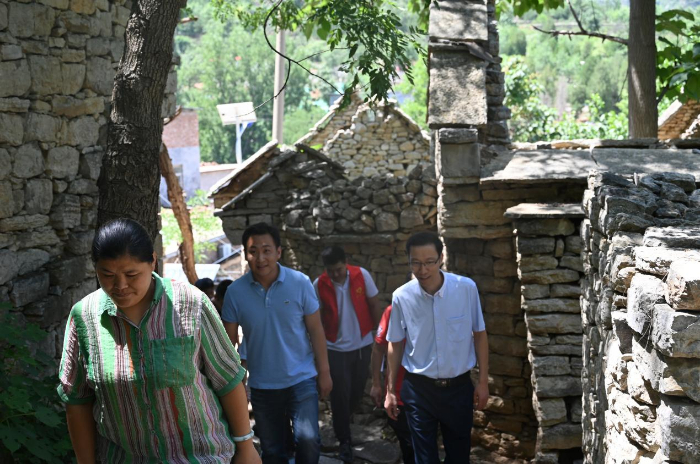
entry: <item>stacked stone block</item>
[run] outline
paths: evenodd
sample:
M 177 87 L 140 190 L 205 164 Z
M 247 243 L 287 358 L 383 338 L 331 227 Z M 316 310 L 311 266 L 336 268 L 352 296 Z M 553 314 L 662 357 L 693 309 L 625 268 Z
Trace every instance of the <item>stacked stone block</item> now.
M 90 249 L 96 223 L 98 192 L 97 184 L 106 142 L 106 127 L 115 70 L 124 48 L 124 35 L 132 2 L 123 0 L 1 1 L 0 5 L 0 301 L 9 302 L 18 318 L 36 322 L 50 333 L 39 349 L 52 356 L 59 355 L 65 317 L 74 303 L 96 288 L 95 274 L 90 257 Z M 174 72 L 169 83 L 169 94 L 163 106 L 165 115 L 174 109 Z
M 314 278 L 324 271 L 319 253 L 327 246 L 336 244 L 345 248 L 349 263 L 362 266 L 371 272 L 380 291 L 380 299 L 388 305 L 392 292 L 405 282 L 409 270 L 404 243 L 413 232 L 421 230 L 435 230 L 437 221 L 437 192 L 434 170 L 419 164 L 407 176 L 376 175 L 369 178 L 361 177 L 350 180 L 344 177 L 342 168 L 324 156 L 307 147 L 282 152 L 271 162 L 269 171 L 216 214 L 221 217 L 225 233 L 232 243 L 239 243 L 244 229 L 251 224 L 262 221 L 275 224 L 280 228 L 284 247 L 282 262 Z
M 583 199 L 587 218 L 581 228 L 584 249 L 582 254 L 586 278 L 583 285 L 582 312 L 584 336 L 583 403 L 584 449 L 587 463 L 627 463 L 692 463 L 700 461 L 700 433 L 696 423 L 700 417 L 700 390 L 698 386 L 700 305 L 697 270 L 700 266 L 700 196 L 694 176 L 665 173 L 637 176 L 631 180 L 608 174 L 593 173 L 589 179 L 589 189 Z
M 533 463 L 559 463 L 564 456 L 569 460 L 581 457 L 581 401 L 582 335 L 581 314 L 579 301 L 581 290 L 579 283 L 583 273 L 581 258 L 581 241 L 577 229 L 584 212 L 577 205 L 561 205 L 521 204 L 508 210 L 505 215 L 513 220 L 516 234 L 518 271 L 521 285 L 522 305 L 527 326 L 528 358 L 532 371 L 533 406 L 538 422 L 537 453 Z
M 411 118 L 400 110 L 393 101 L 372 107 L 367 104 L 361 105 L 353 116 L 349 128 L 338 130 L 325 144 L 323 150 L 331 159 L 343 165 L 347 172 L 347 176 L 350 180 L 361 176 L 370 177 L 376 174 L 392 174 L 399 177 L 405 176 L 419 164 L 429 162 L 429 138 Z

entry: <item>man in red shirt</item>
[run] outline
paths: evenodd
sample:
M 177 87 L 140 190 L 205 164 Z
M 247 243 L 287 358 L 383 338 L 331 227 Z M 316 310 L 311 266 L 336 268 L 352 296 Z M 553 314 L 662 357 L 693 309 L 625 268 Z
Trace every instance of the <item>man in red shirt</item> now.
M 326 271 L 314 283 L 321 305 L 321 318 L 326 338 L 330 370 L 333 386 L 330 396 L 334 430 L 339 443 L 339 457 L 342 462 L 353 463 L 353 451 L 351 442 L 350 417 L 362 398 L 368 374 L 373 338 L 372 331 L 381 317 L 382 311 L 377 288 L 369 272 L 360 267 L 347 264 L 344 250 L 336 245 L 322 250 L 321 257 Z
M 385 310 L 378 326 L 372 351 L 371 360 L 372 385 L 370 395 L 378 408 L 384 404 L 385 392 L 381 379 L 381 370 L 382 364 L 388 349 L 388 342 L 386 338 L 391 312 L 391 304 Z M 399 406 L 399 413 L 396 421 L 388 417 L 388 422 L 398 438 L 403 457 L 404 464 L 414 464 L 415 462 L 411 438 L 403 405 L 399 394 L 406 369 L 401 366 L 397 376 L 395 390 L 397 393 L 397 402 Z M 388 375 L 385 380 L 388 381 Z

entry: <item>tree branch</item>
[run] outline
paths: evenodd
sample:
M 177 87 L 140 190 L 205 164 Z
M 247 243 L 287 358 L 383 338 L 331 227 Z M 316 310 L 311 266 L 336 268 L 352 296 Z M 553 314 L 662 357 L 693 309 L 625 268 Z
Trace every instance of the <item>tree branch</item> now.
M 343 93 L 334 86 L 334 85 L 320 75 L 314 73 L 300 63 L 312 57 L 327 52 L 325 51 L 314 54 L 300 60 L 296 60 L 278 51 L 272 44 L 267 34 L 266 28 L 271 17 L 275 10 L 279 7 L 283 0 L 279 0 L 268 13 L 263 25 L 263 34 L 269 48 L 276 54 L 287 60 L 288 66 L 286 78 L 284 83 L 276 94 L 255 107 L 252 112 L 243 115 L 251 114 L 261 107 L 278 97 L 288 84 L 291 72 L 291 64 L 294 63 L 309 74 L 320 79 L 332 88 L 338 95 Z
M 194 247 L 194 240 L 190 216 L 185 202 L 183 198 L 183 192 L 176 175 L 165 143 L 161 143 L 161 149 L 159 155 L 159 162 L 161 172 L 166 181 L 168 197 L 171 203 L 173 213 L 178 223 L 183 239 L 182 243 L 179 245 L 178 250 L 184 273 L 187 277 L 189 282 L 193 285 L 198 279 L 195 268 Z
M 591 32 L 586 30 L 583 26 L 581 21 L 575 11 L 570 0 L 567 0 L 569 8 L 578 26 L 579 31 L 562 31 L 554 30 L 550 31 L 541 29 L 533 25 L 534 29 L 540 32 L 548 34 L 556 37 L 560 35 L 565 36 L 587 36 L 602 39 L 603 41 L 608 40 L 628 46 L 628 40 L 626 39 L 597 32 Z

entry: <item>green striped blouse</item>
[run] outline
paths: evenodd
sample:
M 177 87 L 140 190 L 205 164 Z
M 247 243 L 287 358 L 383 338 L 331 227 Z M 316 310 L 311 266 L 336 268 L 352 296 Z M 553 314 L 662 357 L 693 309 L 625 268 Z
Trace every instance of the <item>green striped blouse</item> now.
M 152 304 L 138 325 L 133 324 L 116 307 L 110 298 L 100 289 L 87 296 L 72 308 L 67 324 L 59 376 L 58 394 L 66 404 L 93 404 L 93 414 L 97 428 L 97 458 L 102 463 L 230 463 L 234 450 L 226 418 L 218 398 L 232 391 L 244 376 L 245 372 L 216 312 L 208 298 L 191 285 L 160 278 L 154 273 L 156 288 Z

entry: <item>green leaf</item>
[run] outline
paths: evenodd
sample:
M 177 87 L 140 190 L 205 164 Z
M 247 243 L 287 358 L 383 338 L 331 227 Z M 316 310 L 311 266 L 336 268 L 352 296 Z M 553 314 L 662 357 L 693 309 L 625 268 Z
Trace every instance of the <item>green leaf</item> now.
M 7 449 L 12 453 L 16 452 L 21 447 L 22 434 L 18 430 L 13 427 L 0 424 L 0 440 Z
M 330 31 L 331 27 L 331 26 L 327 19 L 323 18 L 322 17 L 319 21 L 319 25 L 317 29 L 317 34 L 321 40 L 326 40 Z
M 303 29 L 303 33 L 306 39 L 308 40 L 310 39 L 313 32 L 314 27 L 314 23 L 310 21 L 304 25 Z

